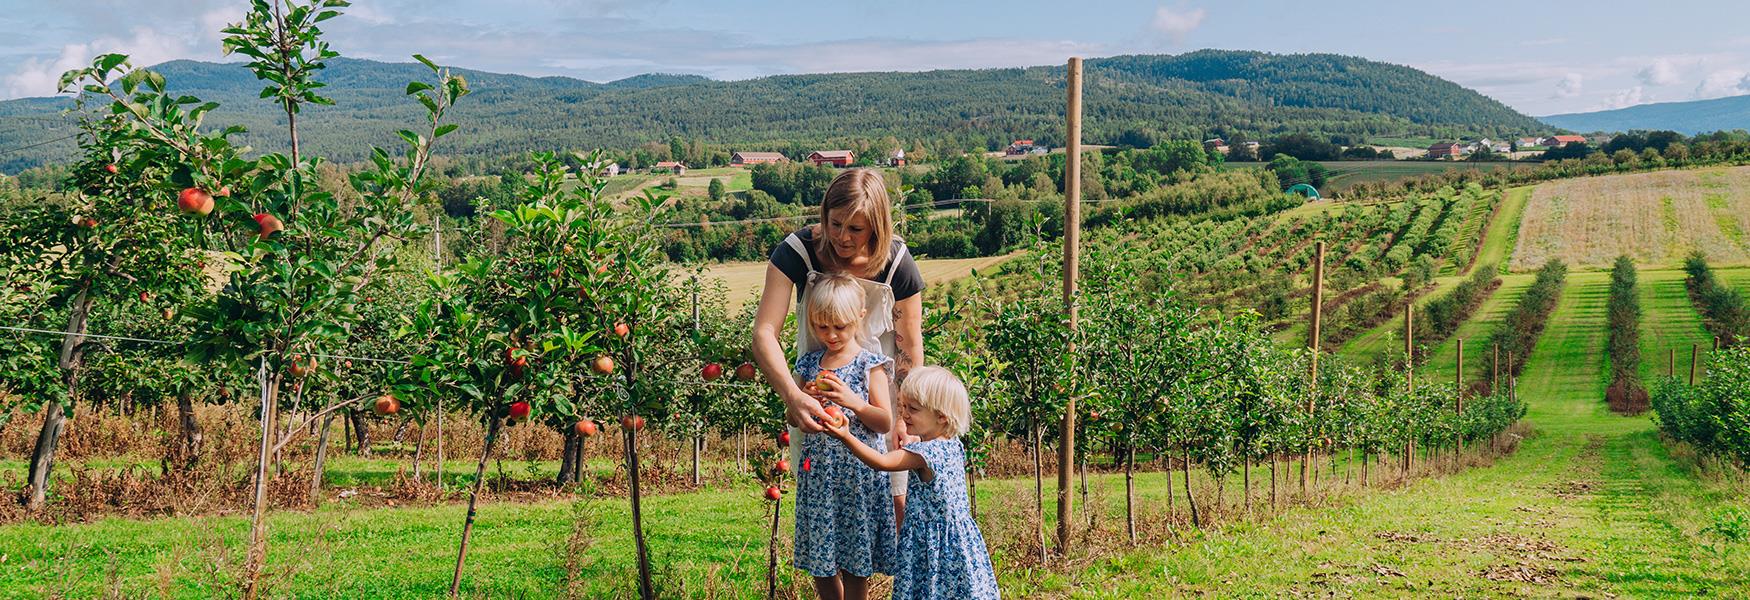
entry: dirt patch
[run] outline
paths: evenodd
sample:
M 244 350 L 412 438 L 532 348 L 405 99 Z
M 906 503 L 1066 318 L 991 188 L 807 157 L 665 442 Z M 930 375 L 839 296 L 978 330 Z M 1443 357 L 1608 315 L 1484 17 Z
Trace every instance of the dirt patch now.
M 1592 493 L 1599 486 L 1596 482 L 1584 480 L 1571 480 L 1564 482 L 1558 482 L 1547 487 L 1552 493 L 1561 498 L 1570 500 L 1584 497 Z
M 1423 534 L 1388 531 L 1382 531 L 1375 534 L 1376 538 L 1389 542 L 1415 544 L 1438 542 L 1439 538 Z

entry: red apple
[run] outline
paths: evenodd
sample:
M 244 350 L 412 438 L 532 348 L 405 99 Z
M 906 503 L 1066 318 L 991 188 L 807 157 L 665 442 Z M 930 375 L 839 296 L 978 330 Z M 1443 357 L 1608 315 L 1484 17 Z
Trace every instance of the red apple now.
M 621 417 L 621 424 L 623 428 L 630 429 L 635 431 L 642 430 L 645 424 L 644 418 L 637 415 L 627 415 Z
M 753 364 L 749 362 L 744 362 L 736 368 L 735 375 L 736 379 L 742 381 L 753 381 L 757 375 L 757 370 Z
M 90 217 L 84 217 L 79 220 L 78 224 L 82 227 L 89 229 L 98 226 L 98 221 Z
M 218 197 L 227 197 L 231 195 L 231 188 L 228 186 L 222 186 L 212 193 L 213 196 Z
M 215 206 L 212 198 L 206 191 L 199 188 L 191 187 L 181 191 L 178 198 L 178 206 L 184 213 L 197 214 L 203 216 L 210 214 Z
M 614 325 L 613 331 L 616 336 L 624 338 L 630 333 L 630 328 L 625 322 L 621 322 Z
M 173 320 L 176 314 L 175 311 L 169 308 L 165 308 L 160 312 L 165 321 Z
M 605 375 L 613 373 L 614 369 L 614 362 L 610 356 L 603 355 L 597 357 L 592 364 L 592 370 L 597 373 Z
M 146 291 L 141 291 L 139 294 L 139 298 L 140 302 L 145 303 L 150 302 L 151 298 L 150 292 Z
M 258 213 L 253 217 L 260 227 L 259 238 L 264 240 L 284 230 L 283 224 L 277 217 L 264 213 Z
M 772 501 L 778 501 L 781 497 L 781 490 L 776 486 L 768 486 L 764 493 L 765 499 Z
M 837 405 L 829 405 L 824 407 L 823 411 L 827 416 L 827 424 L 835 428 L 845 427 L 848 423 L 848 419 Z
M 384 394 L 377 399 L 374 406 L 375 413 L 381 416 L 393 415 L 399 412 L 400 408 L 400 403 L 396 397 L 390 394 Z
M 783 459 L 779 459 L 774 463 L 773 468 L 774 473 L 781 474 L 790 471 L 790 466 L 787 460 Z
M 531 408 L 528 402 L 518 401 L 510 405 L 508 415 L 510 419 L 519 420 L 526 418 L 531 413 Z
M 575 426 L 577 433 L 585 437 L 591 437 L 598 432 L 598 425 L 592 421 L 586 419 L 578 422 Z
M 721 377 L 723 373 L 723 369 L 721 365 L 716 363 L 709 363 L 702 369 L 702 376 L 705 381 L 713 381 Z
M 790 434 L 786 431 L 782 431 L 778 436 L 777 440 L 780 447 L 788 447 L 791 441 Z
M 307 359 L 301 356 L 295 356 L 290 360 L 289 373 L 296 378 L 302 378 L 307 376 L 315 370 L 317 366 L 315 359 Z
M 104 166 L 105 170 L 110 174 L 116 174 L 119 170 L 118 166 L 112 163 Z

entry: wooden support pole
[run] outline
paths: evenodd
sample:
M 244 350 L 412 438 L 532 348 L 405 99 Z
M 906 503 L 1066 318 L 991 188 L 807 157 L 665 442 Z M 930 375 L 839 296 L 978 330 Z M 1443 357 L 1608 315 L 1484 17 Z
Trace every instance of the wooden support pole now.
M 1077 279 L 1079 275 L 1079 245 L 1081 185 L 1082 87 L 1082 58 L 1072 56 L 1067 63 L 1067 76 L 1065 197 L 1063 298 L 1071 331 L 1077 328 Z M 1071 488 L 1071 477 L 1076 441 L 1075 437 L 1076 399 L 1073 394 L 1066 400 L 1062 421 L 1058 471 L 1057 552 L 1067 554 L 1073 510 Z M 1075 350 L 1072 345 L 1070 351 L 1073 362 Z
M 1406 394 L 1414 394 L 1414 331 L 1413 327 L 1414 299 L 1407 299 L 1404 315 L 1404 337 Z M 1406 479 L 1413 467 L 1415 446 L 1415 440 L 1413 432 L 1404 447 L 1403 464 Z
M 1688 381 L 1691 386 L 1696 385 L 1697 371 L 1697 364 L 1699 360 L 1699 344 L 1692 344 L 1692 350 Z
M 1308 346 L 1310 353 L 1310 381 L 1305 409 L 1310 423 L 1315 410 L 1318 385 L 1318 366 L 1320 350 L 1320 334 L 1323 297 L 1323 277 L 1326 249 L 1325 241 L 1316 242 L 1312 286 Z M 1300 487 L 1303 495 L 1307 492 L 1309 464 L 1312 458 L 1312 448 L 1316 433 L 1309 430 L 1302 458 L 1300 473 Z
M 1499 361 L 1500 357 L 1499 343 L 1492 344 L 1491 375 L 1489 382 L 1489 386 L 1491 393 L 1497 388 L 1500 363 Z
M 1667 378 L 1675 378 L 1675 347 L 1671 348 L 1668 348 L 1668 361 Z
M 1455 375 L 1456 391 L 1455 414 L 1462 417 L 1464 410 L 1464 399 L 1465 395 L 1464 380 L 1464 340 L 1460 337 L 1457 341 L 1457 351 Z M 1463 450 L 1463 433 L 1461 425 L 1455 433 L 1455 443 L 1454 468 L 1458 468 L 1460 456 Z

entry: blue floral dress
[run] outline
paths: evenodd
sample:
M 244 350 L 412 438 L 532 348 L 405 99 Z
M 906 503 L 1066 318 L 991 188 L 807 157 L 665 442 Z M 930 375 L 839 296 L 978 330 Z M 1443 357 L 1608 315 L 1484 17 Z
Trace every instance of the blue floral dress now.
M 910 477 L 903 529 L 900 533 L 898 570 L 895 574 L 893 600 L 923 600 L 944 598 L 998 600 L 1000 596 L 985 543 L 970 510 L 964 450 L 958 439 L 946 438 L 908 444 L 903 448 L 924 458 L 935 478 L 925 482 L 919 472 Z
M 798 478 L 794 564 L 814 577 L 832 577 L 842 572 L 865 578 L 876 572 L 892 574 L 897 554 L 894 510 L 887 474 L 874 470 L 852 455 L 845 445 L 824 432 L 803 435 Z M 891 358 L 865 350 L 845 366 L 831 370 L 862 398 L 868 398 L 868 373 L 875 368 L 892 369 Z M 886 452 L 884 436 L 868 429 L 853 412 L 846 410 L 851 434 L 878 452 Z M 804 354 L 797 362 L 796 372 L 803 382 L 814 380 L 819 375 L 823 350 Z

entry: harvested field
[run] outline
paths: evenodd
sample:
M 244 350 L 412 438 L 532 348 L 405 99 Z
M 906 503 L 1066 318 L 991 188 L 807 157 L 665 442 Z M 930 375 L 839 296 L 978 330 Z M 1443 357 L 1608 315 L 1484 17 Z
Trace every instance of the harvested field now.
M 1744 232 L 1750 231 L 1750 166 L 1701 170 L 1667 171 L 1575 179 L 1537 185 L 1526 208 L 1510 268 L 1516 270 L 1531 270 L 1554 256 L 1582 269 L 1607 267 L 1616 257 L 1625 254 L 1648 266 L 1674 266 L 1695 249 L 1707 253 L 1711 263 L 1726 265 L 1750 263 L 1750 243 Z

